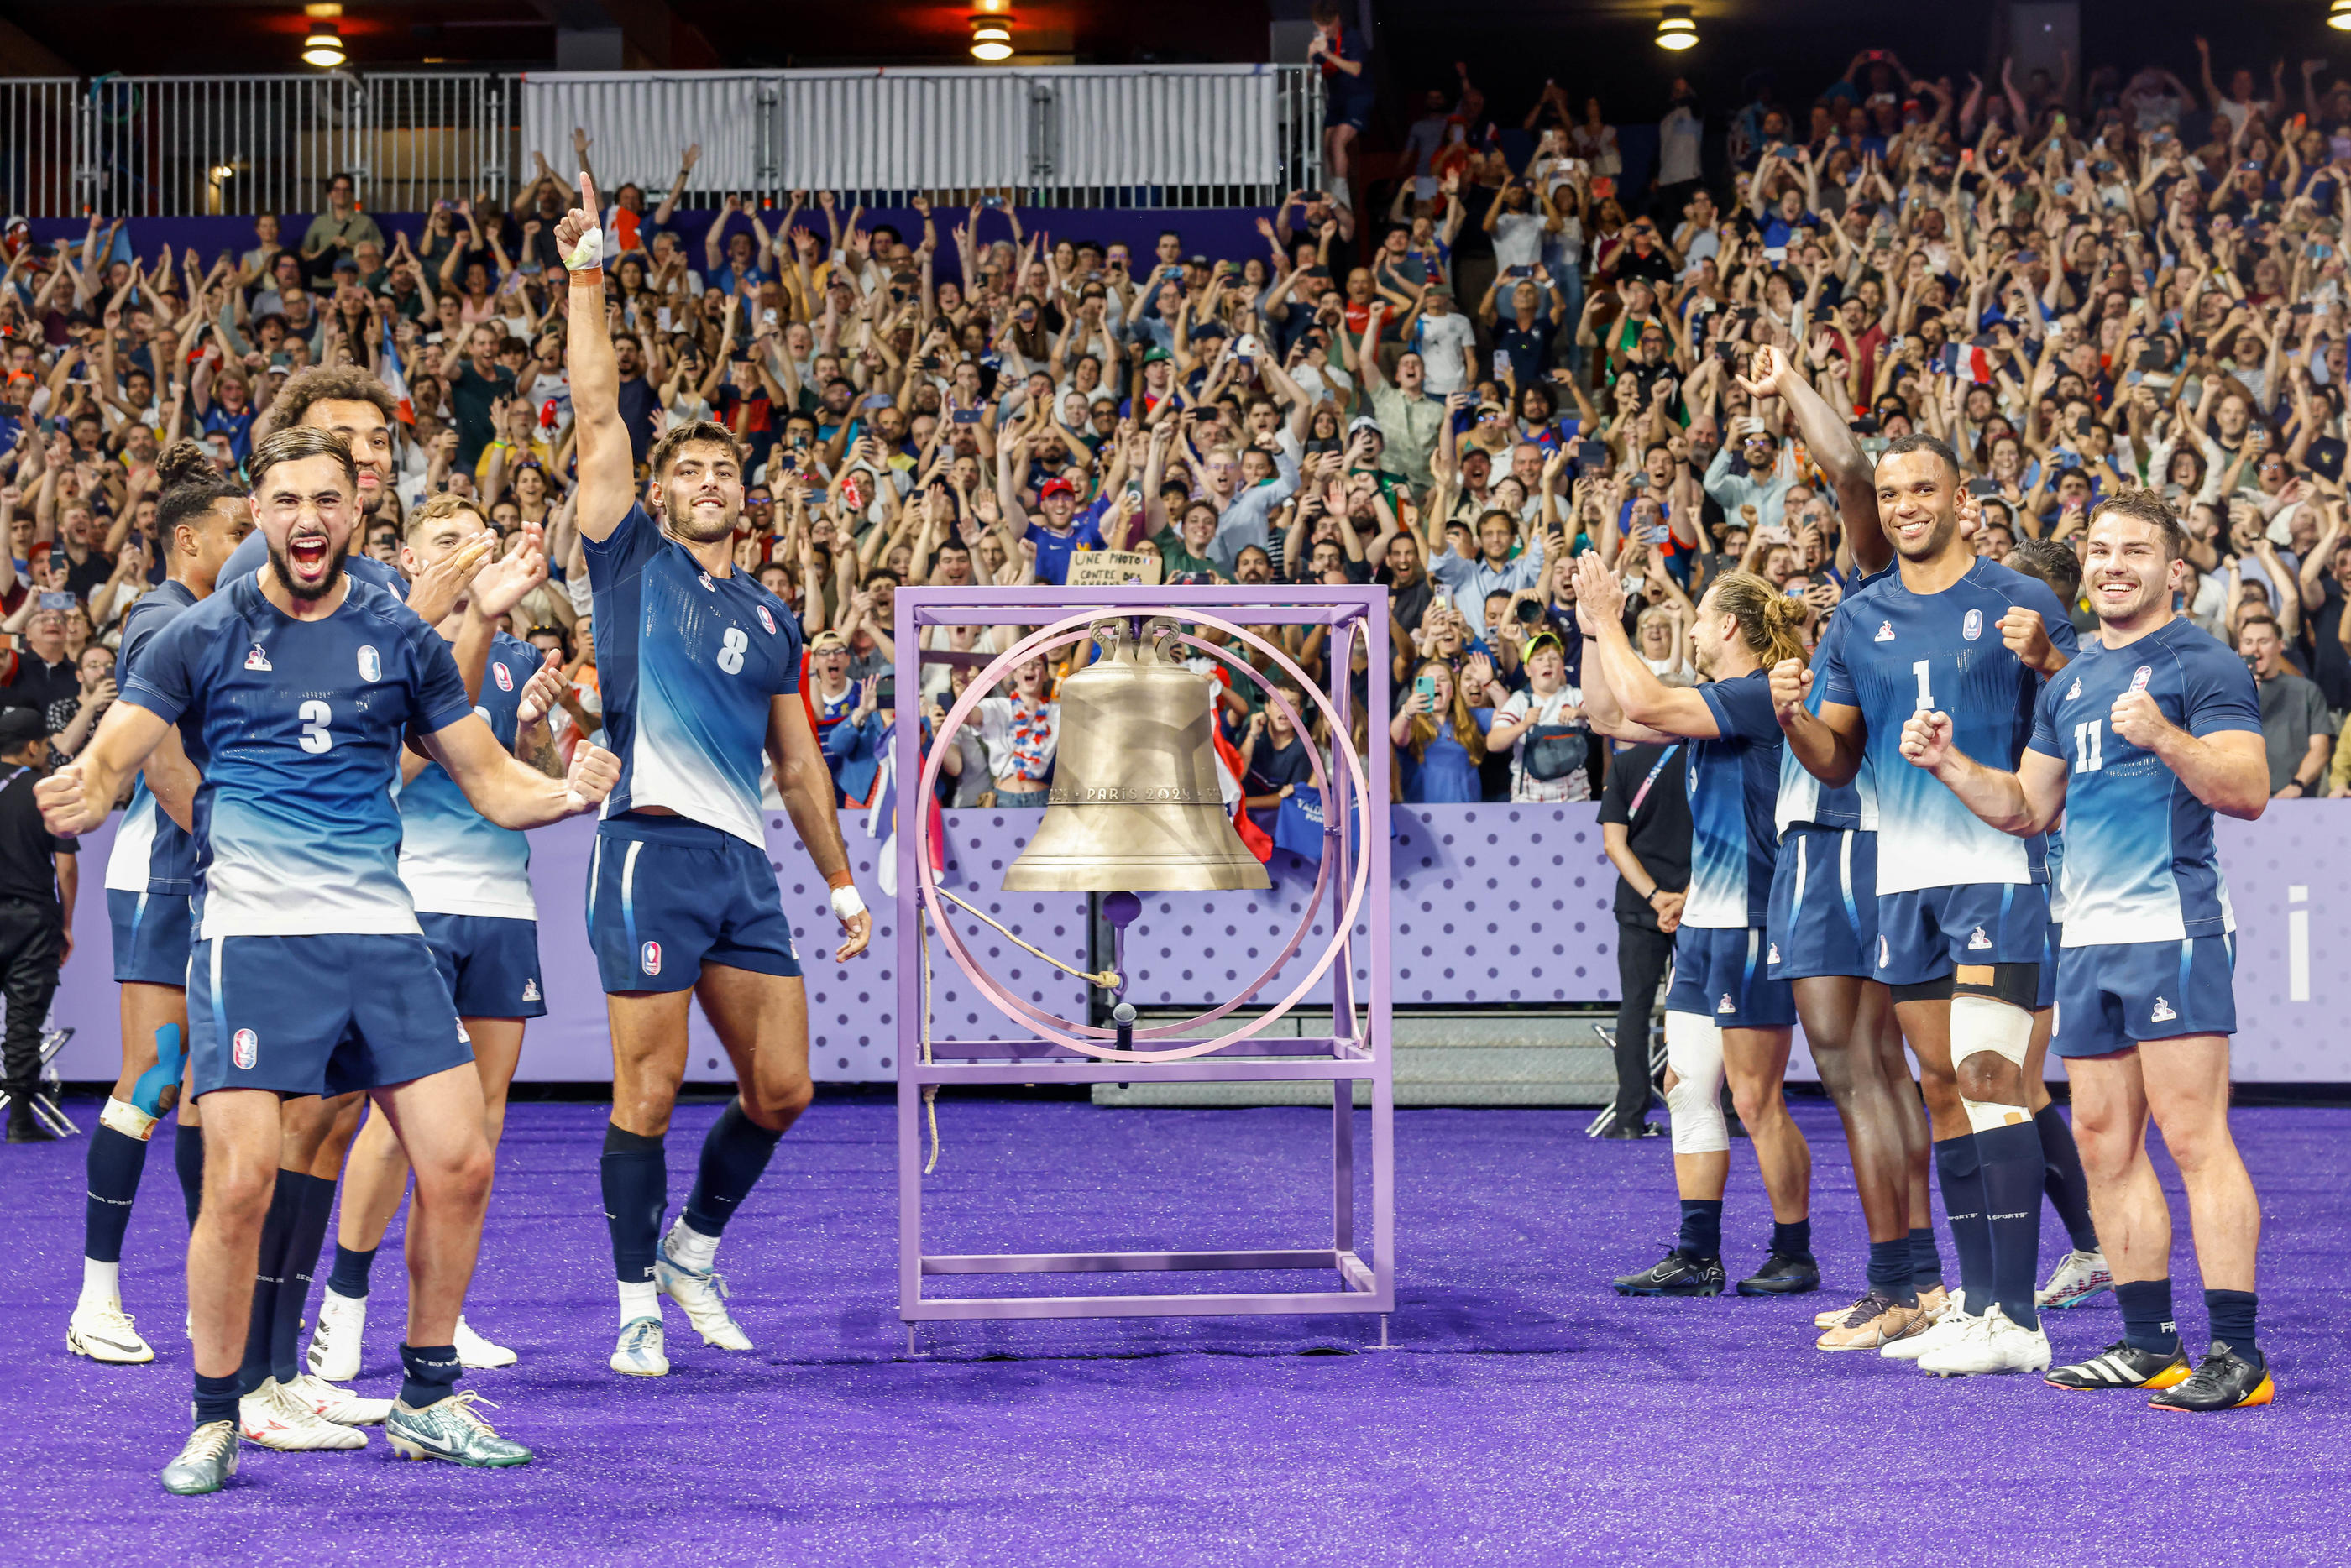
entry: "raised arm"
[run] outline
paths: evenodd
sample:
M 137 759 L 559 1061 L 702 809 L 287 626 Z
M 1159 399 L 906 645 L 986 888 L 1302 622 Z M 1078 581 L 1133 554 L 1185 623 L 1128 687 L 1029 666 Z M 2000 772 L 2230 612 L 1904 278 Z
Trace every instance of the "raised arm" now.
M 572 392 L 578 461 L 576 524 L 583 537 L 600 543 L 613 533 L 634 503 L 634 454 L 618 406 L 619 377 L 604 306 L 601 236 L 592 184 L 583 171 L 580 205 L 569 209 L 558 225 L 555 241 L 569 272 L 569 331 L 567 337 L 567 366 Z
M 1632 646 L 1622 623 L 1625 594 L 1620 579 L 1594 553 L 1576 558 L 1577 620 L 1591 655 L 1584 666 L 1584 695 L 1594 729 L 1624 740 L 1670 740 L 1682 737 L 1714 738 L 1720 729 L 1705 699 L 1693 688 L 1668 688 L 1659 681 Z

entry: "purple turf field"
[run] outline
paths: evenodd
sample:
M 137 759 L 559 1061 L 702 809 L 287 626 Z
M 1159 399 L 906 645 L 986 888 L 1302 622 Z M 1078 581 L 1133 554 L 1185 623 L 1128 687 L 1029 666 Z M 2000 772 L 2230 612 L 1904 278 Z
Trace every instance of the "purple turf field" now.
M 2282 1393 L 2273 1407 L 2202 1419 L 2150 1413 L 2132 1395 L 2066 1395 L 2026 1377 L 1944 1383 L 1872 1355 L 1813 1352 L 1812 1311 L 1858 1292 L 1864 1241 L 1833 1116 L 1816 1102 L 1798 1106 L 1816 1156 L 1816 1240 L 1832 1292 L 1788 1301 L 1622 1302 L 1605 1279 L 1652 1261 L 1672 1231 L 1668 1145 L 1587 1142 L 1583 1112 L 1414 1110 L 1397 1114 L 1399 1308 L 1382 1354 L 1374 1318 L 1123 1321 L 932 1325 L 914 1360 L 896 1316 L 893 1107 L 880 1096 L 827 1096 L 786 1141 L 719 1254 L 755 1354 L 705 1351 L 670 1309 L 672 1376 L 634 1382 L 606 1372 L 615 1315 L 596 1175 L 601 1106 L 523 1104 L 510 1116 L 470 1318 L 522 1362 L 470 1377 L 501 1430 L 538 1448 L 536 1464 L 502 1473 L 394 1463 L 380 1435 L 360 1454 L 278 1455 L 247 1448 L 235 1490 L 205 1500 L 167 1497 L 153 1479 L 186 1431 L 188 1371 L 180 1268 L 184 1231 L 166 1130 L 154 1146 L 124 1257 L 125 1301 L 160 1355 L 151 1367 L 99 1368 L 62 1348 L 79 1271 L 83 1144 L 3 1148 L 9 1243 L 0 1325 L 16 1350 L 5 1385 L 0 1532 L 10 1563 L 2341 1563 L 2351 1560 L 2351 1428 L 2345 1366 L 2351 1110 L 2252 1108 L 2235 1121 L 2264 1202 L 2263 1325 Z M 935 1251 L 1327 1243 L 1327 1111 L 1119 1111 L 1073 1103 L 946 1101 L 946 1158 L 933 1184 Z M 362 1391 L 392 1394 L 403 1280 L 391 1247 L 379 1264 Z M 1733 1275 L 1760 1261 L 1768 1219 L 1742 1143 L 1724 1227 Z M 2049 1317 L 2060 1355 L 2091 1353 L 2118 1332 L 2110 1304 Z M 715 1105 L 684 1107 L 670 1139 L 674 1207 Z M 2177 1263 L 2183 1328 L 2199 1351 L 2204 1325 L 2184 1225 Z

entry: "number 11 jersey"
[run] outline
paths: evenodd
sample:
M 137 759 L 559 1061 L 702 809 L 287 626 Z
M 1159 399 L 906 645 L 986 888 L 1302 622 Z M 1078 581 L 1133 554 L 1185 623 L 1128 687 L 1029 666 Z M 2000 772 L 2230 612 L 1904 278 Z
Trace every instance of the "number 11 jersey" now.
M 1838 607 L 1815 663 L 1826 704 L 1858 707 L 1866 727 L 1865 747 L 1876 800 L 1877 893 L 1883 895 L 1935 888 L 2039 882 L 2043 876 L 2039 841 L 2019 839 L 1983 824 L 1940 782 L 1900 755 L 1902 728 L 1915 712 L 1940 710 L 1952 719 L 1954 743 L 1970 757 L 1991 768 L 2014 769 L 2030 736 L 2042 680 L 2006 648 L 1999 622 L 2014 607 L 2037 611 L 2053 646 L 2071 659 L 2078 639 L 2064 607 L 2045 583 L 1979 557 L 1960 578 L 1941 592 L 1919 596 L 1906 587 L 1898 570 L 1876 580 Z
M 784 603 L 743 573 L 715 576 L 681 544 L 667 536 L 639 503 L 606 540 L 584 542 L 594 605 L 596 650 L 607 746 L 621 759 L 622 775 L 603 807 L 606 817 L 656 805 L 759 846 L 764 844 L 759 785 L 772 698 L 799 691 L 801 638 L 798 622 Z

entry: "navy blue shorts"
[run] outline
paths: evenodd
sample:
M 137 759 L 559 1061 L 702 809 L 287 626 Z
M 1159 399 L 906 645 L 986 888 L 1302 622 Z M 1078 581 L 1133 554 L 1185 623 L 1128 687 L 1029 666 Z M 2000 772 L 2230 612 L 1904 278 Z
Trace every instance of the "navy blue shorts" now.
M 2057 998 L 2059 962 L 2062 947 L 2062 922 L 2053 919 L 2048 922 L 2034 1011 L 2038 1012 L 2053 1007 Z
M 547 1011 L 542 995 L 535 920 L 517 918 L 424 913 L 416 916 L 437 966 L 454 998 L 460 1018 L 529 1019 L 543 1016 Z
M 1676 932 L 1673 977 L 1666 1011 L 1703 1014 L 1719 1027 L 1760 1029 L 1792 1026 L 1796 1020 L 1791 984 L 1768 976 L 1764 961 L 1767 939 L 1761 928 L 1710 929 L 1682 926 Z
M 1326 129 L 1344 125 L 1362 132 L 1367 130 L 1369 119 L 1378 104 L 1376 95 L 1355 93 L 1343 95 L 1333 92 L 1326 96 Z
M 1951 975 L 1957 967 L 2042 963 L 2046 950 L 2047 905 L 2043 889 L 2035 884 L 1980 884 L 1927 888 L 1881 895 L 1878 900 L 1878 935 L 1876 978 L 1892 986 L 1917 984 Z
M 144 893 L 109 888 L 106 895 L 112 935 L 113 977 L 118 983 L 141 983 L 184 988 L 187 984 L 192 932 L 190 896 Z
M 328 934 L 302 936 L 235 936 L 198 942 L 189 970 L 191 1093 L 197 1097 L 220 1088 L 272 1090 L 285 1096 L 337 1095 L 406 1083 L 473 1062 L 474 1054 L 425 940 L 416 935 Z
M 2234 937 L 2216 935 L 2186 940 L 2068 948 L 2061 955 L 2052 1049 L 2062 1057 L 2098 1056 L 2127 1050 L 2141 1043 L 2192 1034 L 2234 1034 L 2237 1025 L 2232 985 Z
M 1876 834 L 1872 831 L 1830 829 L 1809 824 L 1792 824 L 1782 839 L 1770 897 L 1767 919 L 1767 970 L 1771 980 L 1784 981 L 1827 976 L 1874 978 L 1876 940 Z
M 694 987 L 705 963 L 792 978 L 801 973 L 773 866 L 762 850 L 728 833 L 680 818 L 628 814 L 600 825 L 588 892 L 588 923 L 602 987 L 607 992 L 676 992 Z

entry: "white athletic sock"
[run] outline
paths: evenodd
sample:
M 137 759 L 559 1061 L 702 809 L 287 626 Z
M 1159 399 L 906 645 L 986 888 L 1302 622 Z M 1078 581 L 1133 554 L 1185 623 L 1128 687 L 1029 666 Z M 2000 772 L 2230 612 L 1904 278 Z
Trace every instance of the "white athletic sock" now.
M 660 1318 L 661 1313 L 656 1284 L 653 1281 L 628 1282 L 618 1282 L 620 1321 L 622 1326 L 634 1320 L 646 1317 Z
M 664 1242 L 664 1250 L 672 1262 L 695 1272 L 706 1272 L 714 1267 L 716 1251 L 722 1238 L 704 1235 L 691 1227 L 682 1215 L 675 1220 Z
M 78 1305 L 97 1306 L 119 1301 L 119 1262 L 102 1262 L 84 1257 L 84 1275 Z

